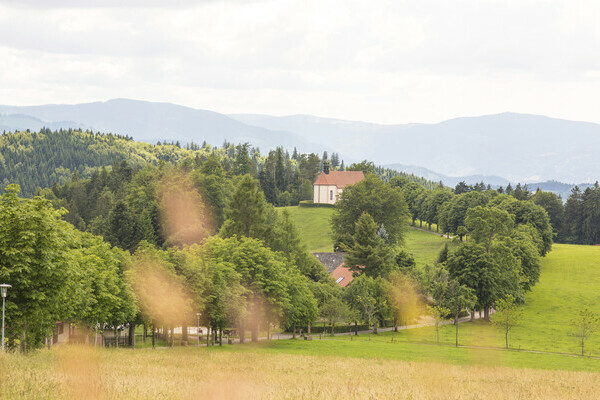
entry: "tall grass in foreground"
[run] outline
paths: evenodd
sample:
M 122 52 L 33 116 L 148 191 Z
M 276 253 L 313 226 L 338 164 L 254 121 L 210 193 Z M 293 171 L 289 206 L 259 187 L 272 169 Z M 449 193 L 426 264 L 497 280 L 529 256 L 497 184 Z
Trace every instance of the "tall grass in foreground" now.
M 91 348 L 63 347 L 50 352 L 43 351 L 28 355 L 0 355 L 0 398 L 58 399 L 63 398 L 144 399 L 148 398 L 257 399 L 379 399 L 384 398 L 407 399 L 510 399 L 519 398 L 536 399 L 563 398 L 596 399 L 600 389 L 600 374 L 584 372 L 546 371 L 483 366 L 462 366 L 433 363 L 418 363 L 390 360 L 308 356 L 286 354 L 242 353 L 213 351 L 201 348 L 186 348 L 163 350 L 130 350 L 126 349 L 95 351 Z

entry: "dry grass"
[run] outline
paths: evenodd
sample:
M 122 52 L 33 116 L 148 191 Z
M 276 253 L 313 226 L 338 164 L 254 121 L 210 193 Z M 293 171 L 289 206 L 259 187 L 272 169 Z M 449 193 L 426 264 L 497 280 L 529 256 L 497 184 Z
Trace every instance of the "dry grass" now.
M 422 363 L 388 360 L 309 356 L 244 352 L 224 352 L 193 348 L 162 350 L 133 350 L 97 351 L 87 348 L 62 348 L 50 352 L 46 351 L 27 356 L 11 355 L 0 358 L 0 397 L 47 399 L 69 398 L 142 399 L 152 398 L 253 399 L 380 399 L 384 398 L 407 399 L 596 399 L 600 390 L 600 374 L 584 372 L 549 371 L 480 366 L 461 366 L 432 363 Z

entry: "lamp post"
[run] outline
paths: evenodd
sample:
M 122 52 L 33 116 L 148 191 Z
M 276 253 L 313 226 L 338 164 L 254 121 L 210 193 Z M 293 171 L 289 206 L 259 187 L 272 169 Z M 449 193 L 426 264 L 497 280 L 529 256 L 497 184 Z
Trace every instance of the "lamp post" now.
M 197 330 L 197 338 L 198 346 L 200 346 L 200 319 L 201 313 L 196 313 L 197 319 L 198 317 Z
M 7 290 L 11 287 L 11 285 L 5 284 L 0 284 L 0 293 L 2 297 L 2 342 L 1 349 L 2 347 L 2 352 L 4 352 L 5 346 L 5 300 L 7 294 Z

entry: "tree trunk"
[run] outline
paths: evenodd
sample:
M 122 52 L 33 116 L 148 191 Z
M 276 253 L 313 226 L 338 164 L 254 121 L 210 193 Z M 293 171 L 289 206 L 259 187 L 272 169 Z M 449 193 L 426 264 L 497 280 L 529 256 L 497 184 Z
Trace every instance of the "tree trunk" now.
M 485 308 L 484 309 L 484 318 L 486 321 L 490 321 L 490 309 L 491 308 L 487 307 Z
M 475 312 L 477 311 L 473 310 L 469 310 L 470 312 L 470 321 L 473 322 L 475 321 Z
M 307 326 L 307 335 L 310 336 L 311 334 L 311 323 L 309 322 Z
M 152 325 L 152 347 L 154 350 L 155 346 L 156 332 L 156 329 L 154 325 Z
M 418 220 L 420 221 L 420 227 L 422 228 L 423 221 L 422 220 Z
M 185 324 L 182 324 L 182 345 L 187 345 L 188 343 L 188 328 L 187 323 L 183 323 Z
M 506 330 L 505 335 L 506 349 L 508 349 L 509 348 L 508 343 L 508 330 L 507 332 Z
M 440 233 L 439 232 L 439 225 L 436 224 L 436 232 Z
M 211 328 L 207 323 L 208 327 L 207 325 L 206 342 L 206 346 L 209 347 L 210 343 Z
M 115 347 L 118 348 L 119 346 L 119 341 L 118 330 L 116 327 L 113 329 L 115 341 Z M 69 330 L 70 332 L 70 327 Z
M 174 328 L 175 327 L 171 326 L 170 331 L 171 332 L 170 337 L 170 344 L 169 342 L 170 347 L 173 347 L 174 345 Z
M 132 346 L 130 347 L 135 348 L 135 330 L 136 326 L 135 323 L 130 323 L 129 328 L 129 346 Z
M 335 321 L 332 322 L 331 335 L 334 336 L 335 336 Z
M 355 323 L 355 336 L 358 336 L 358 325 L 356 320 Z
M 215 345 L 216 335 L 215 329 L 216 328 L 212 327 L 211 332 L 211 345 L 213 346 Z
M 240 344 L 244 344 L 245 342 L 245 322 L 246 321 L 242 320 L 239 325 L 239 332 Z
M 459 313 L 456 313 L 454 321 L 455 327 L 455 346 L 458 347 L 458 319 Z
M 252 329 L 251 336 L 252 342 L 256 342 L 258 341 L 259 329 L 259 324 L 258 320 L 254 319 L 256 320 L 252 321 Z
M 145 322 L 143 325 L 143 340 L 144 344 L 146 342 L 147 334 L 147 325 Z
M 222 347 L 222 328 L 220 328 L 219 331 L 219 346 Z
M 378 322 L 376 320 L 373 325 L 373 334 L 378 334 L 378 329 L 377 331 L 378 326 Z
M 292 332 L 292 339 L 296 339 L 296 328 L 294 325 Z
M 398 329 L 397 318 L 394 318 L 393 322 L 394 326 L 394 332 L 398 332 Z

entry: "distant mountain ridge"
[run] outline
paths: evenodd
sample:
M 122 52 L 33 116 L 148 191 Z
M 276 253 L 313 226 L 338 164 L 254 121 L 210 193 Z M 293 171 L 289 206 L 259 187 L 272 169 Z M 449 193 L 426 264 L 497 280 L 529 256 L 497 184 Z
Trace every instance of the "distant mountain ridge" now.
M 279 146 L 304 152 L 336 151 L 347 163 L 366 159 L 381 165 L 401 163 L 406 166 L 419 166 L 447 177 L 459 176 L 488 179 L 492 185 L 501 176 L 508 181 L 529 183 L 554 180 L 564 182 L 594 182 L 600 178 L 600 158 L 596 153 L 600 145 L 600 124 L 562 120 L 536 115 L 506 113 L 476 117 L 457 118 L 434 124 L 411 124 L 387 125 L 300 115 L 278 117 L 265 115 L 243 114 L 226 115 L 167 103 L 156 103 L 124 99 L 116 99 L 108 101 L 71 105 L 13 106 L 0 106 L 0 130 L 37 129 L 41 121 L 53 129 L 60 126 L 89 128 L 98 131 L 128 135 L 137 140 L 152 142 L 162 140 L 200 143 L 204 141 L 218 146 L 225 140 L 236 143 L 248 142 L 264 151 Z
M 308 138 L 320 138 L 321 142 L 336 146 L 338 152 L 352 159 L 369 159 L 381 164 L 391 164 L 400 162 L 404 165 L 417 165 L 450 176 L 467 176 L 471 175 L 502 176 L 511 181 L 530 182 L 553 180 L 569 182 L 594 182 L 600 175 L 600 158 L 596 156 L 595 150 L 600 144 L 600 124 L 562 120 L 543 116 L 512 113 L 458 118 L 434 124 L 382 125 L 305 116 L 270 117 L 263 115 L 252 115 L 236 114 L 231 116 L 243 122 L 269 128 L 276 128 L 296 133 Z
M 39 120 L 46 122 L 48 127 L 56 128 L 57 121 L 77 121 L 63 124 L 66 129 L 76 123 L 80 127 L 105 132 L 132 136 L 135 140 L 153 143 L 166 140 L 173 141 L 202 143 L 204 141 L 213 145 L 220 145 L 225 140 L 235 143 L 249 142 L 253 145 L 265 150 L 281 146 L 288 148 L 298 147 L 301 151 L 321 151 L 327 147 L 310 143 L 294 133 L 274 131 L 259 127 L 251 126 L 215 112 L 195 109 L 169 103 L 158 103 L 124 99 L 114 99 L 109 101 L 67 105 L 15 106 L 0 105 L 0 122 L 0 126 L 16 129 L 39 129 Z M 29 121 L 14 121 L 15 114 L 30 116 Z
M 496 190 L 499 186 L 504 188 L 510 183 L 514 188 L 516 184 L 521 183 L 526 184 L 530 191 L 535 191 L 539 188 L 541 190 L 551 192 L 561 196 L 565 201 L 575 186 L 578 186 L 582 191 L 594 185 L 591 183 L 581 183 L 577 184 L 565 183 L 552 180 L 543 182 L 511 182 L 504 178 L 496 176 L 487 176 L 479 175 L 461 176 L 457 177 L 444 175 L 421 167 L 398 164 L 390 164 L 383 166 L 397 171 L 422 177 L 434 182 L 442 182 L 445 186 L 454 187 L 460 182 L 464 182 L 469 185 L 473 185 L 482 182 L 489 185 Z

